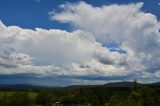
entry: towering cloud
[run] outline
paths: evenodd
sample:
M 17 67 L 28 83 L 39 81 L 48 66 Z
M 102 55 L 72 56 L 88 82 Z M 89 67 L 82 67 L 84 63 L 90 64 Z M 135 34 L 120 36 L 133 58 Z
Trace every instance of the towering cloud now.
M 126 59 L 127 63 L 126 67 L 129 67 L 128 70 L 133 71 L 140 72 L 144 71 L 144 73 L 147 72 L 151 73 L 158 72 L 160 68 L 158 64 L 160 64 L 160 59 L 158 55 L 160 54 L 160 36 L 159 31 L 160 25 L 155 15 L 141 11 L 141 9 L 143 5 L 143 3 L 132 4 L 124 5 L 117 5 L 117 4 L 99 7 L 94 7 L 91 5 L 87 4 L 84 2 L 80 2 L 76 4 L 70 4 L 70 3 L 59 6 L 65 10 L 60 13 L 53 13 L 50 18 L 53 20 L 56 20 L 62 23 L 70 23 L 80 30 L 86 31 L 92 34 L 96 41 L 101 43 L 102 45 L 106 45 L 107 47 L 113 43 L 117 44 L 117 50 L 122 50 L 126 51 Z

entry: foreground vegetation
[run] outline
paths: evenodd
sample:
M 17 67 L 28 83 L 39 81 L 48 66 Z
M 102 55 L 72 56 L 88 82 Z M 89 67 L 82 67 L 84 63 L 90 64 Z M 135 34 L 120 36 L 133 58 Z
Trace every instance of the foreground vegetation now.
M 158 88 L 149 87 L 143 86 L 138 87 L 136 84 L 134 87 L 112 87 L 98 86 L 78 87 L 65 88 L 43 89 L 8 89 L 10 90 L 5 89 L 1 89 L 0 96 L 0 106 L 160 106 L 160 89 Z

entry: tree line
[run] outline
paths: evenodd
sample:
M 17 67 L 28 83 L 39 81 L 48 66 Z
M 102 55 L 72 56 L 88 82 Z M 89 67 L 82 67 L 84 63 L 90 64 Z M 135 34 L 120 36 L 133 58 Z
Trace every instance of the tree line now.
M 27 90 L 23 90 L 23 92 L 17 90 L 16 89 L 14 94 L 12 95 L 3 95 L 0 99 L 0 106 L 160 106 L 160 89 L 158 88 L 147 87 L 143 86 L 139 87 L 135 84 L 135 86 L 131 88 L 127 87 L 119 87 L 121 88 L 115 87 L 110 87 L 110 88 L 102 86 L 81 87 L 71 88 L 67 88 L 61 89 L 63 88 L 57 89 L 42 89 L 36 90 L 34 89 L 29 91 Z M 37 96 L 33 98 L 29 96 L 30 91 L 31 92 L 36 92 Z

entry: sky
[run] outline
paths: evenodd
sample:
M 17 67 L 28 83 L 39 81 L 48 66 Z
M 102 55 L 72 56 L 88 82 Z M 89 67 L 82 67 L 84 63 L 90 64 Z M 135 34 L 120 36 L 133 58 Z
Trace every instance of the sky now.
M 132 81 L 136 79 L 140 82 L 145 83 L 156 82 L 160 81 L 160 20 L 160 0 L 82 0 L 84 1 L 71 0 L 0 0 L 0 84 L 27 84 L 51 86 L 87 85 L 98 84 L 104 84 L 109 82 L 126 81 Z

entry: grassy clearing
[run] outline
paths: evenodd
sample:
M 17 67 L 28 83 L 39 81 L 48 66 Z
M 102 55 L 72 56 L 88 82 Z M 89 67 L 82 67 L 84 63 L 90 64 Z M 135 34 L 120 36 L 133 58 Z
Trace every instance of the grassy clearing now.
M 15 92 L 10 92 L 4 91 L 0 91 L 0 98 L 4 97 L 4 95 L 8 96 L 12 96 Z
M 7 96 L 11 96 L 16 92 L 10 92 L 4 91 L 0 91 L 0 98 L 4 97 L 5 95 Z M 32 99 L 35 99 L 37 95 L 37 93 L 33 92 L 27 92 L 29 93 L 29 97 Z M 23 93 L 25 92 L 20 92 Z

